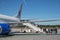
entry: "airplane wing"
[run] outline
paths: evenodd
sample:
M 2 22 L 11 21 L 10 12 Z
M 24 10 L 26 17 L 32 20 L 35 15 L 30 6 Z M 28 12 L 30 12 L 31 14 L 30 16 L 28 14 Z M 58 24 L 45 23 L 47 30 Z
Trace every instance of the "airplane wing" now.
M 33 22 L 51 22 L 60 21 L 60 19 L 55 19 L 57 20 L 21 20 L 21 23 Z
M 30 22 L 49 22 L 60 21 L 60 19 L 55 19 L 57 20 L 34 20 Z

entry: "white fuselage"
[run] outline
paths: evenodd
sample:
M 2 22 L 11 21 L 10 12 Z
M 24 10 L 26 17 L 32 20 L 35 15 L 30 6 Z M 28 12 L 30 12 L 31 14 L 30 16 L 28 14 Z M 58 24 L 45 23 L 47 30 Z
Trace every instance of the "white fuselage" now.
M 12 23 L 15 22 L 19 22 L 20 21 L 19 18 L 8 16 L 0 14 L 0 22 L 7 22 L 8 24 L 8 22 Z

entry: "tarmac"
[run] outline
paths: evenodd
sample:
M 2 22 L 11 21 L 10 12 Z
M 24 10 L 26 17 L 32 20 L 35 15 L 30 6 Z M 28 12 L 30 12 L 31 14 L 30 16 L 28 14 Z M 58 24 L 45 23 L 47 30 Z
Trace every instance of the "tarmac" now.
M 59 34 L 44 34 L 40 33 L 42 34 L 38 33 L 14 33 L 14 35 L 10 35 L 6 36 L 6 35 L 4 36 L 0 36 L 0 40 L 60 40 L 60 29 L 58 33 Z
M 0 40 L 60 40 L 60 34 L 55 34 L 57 35 L 53 34 L 55 35 L 47 34 L 28 34 L 24 33 L 26 34 L 22 33 L 24 34 L 21 33 L 20 34 L 16 34 L 8 36 L 0 36 Z

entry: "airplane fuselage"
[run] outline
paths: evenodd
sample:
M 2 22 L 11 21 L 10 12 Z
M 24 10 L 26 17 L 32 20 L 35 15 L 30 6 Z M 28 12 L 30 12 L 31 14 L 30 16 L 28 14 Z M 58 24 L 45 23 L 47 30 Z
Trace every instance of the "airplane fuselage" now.
M 11 22 L 9 23 L 18 22 L 20 21 L 19 18 L 8 16 L 0 14 L 0 22 Z

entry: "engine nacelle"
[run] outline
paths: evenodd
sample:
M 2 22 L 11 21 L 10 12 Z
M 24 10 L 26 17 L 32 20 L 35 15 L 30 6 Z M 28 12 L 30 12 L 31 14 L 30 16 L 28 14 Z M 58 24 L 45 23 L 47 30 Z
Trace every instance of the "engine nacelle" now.
M 11 30 L 10 29 L 10 25 L 5 23 L 0 23 L 0 35 L 8 35 L 9 34 Z

